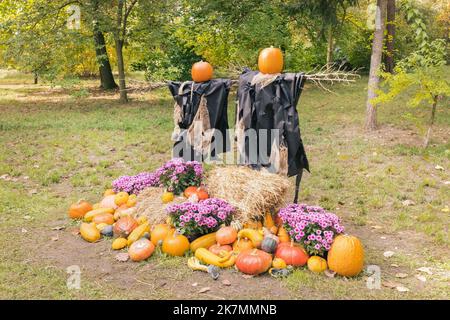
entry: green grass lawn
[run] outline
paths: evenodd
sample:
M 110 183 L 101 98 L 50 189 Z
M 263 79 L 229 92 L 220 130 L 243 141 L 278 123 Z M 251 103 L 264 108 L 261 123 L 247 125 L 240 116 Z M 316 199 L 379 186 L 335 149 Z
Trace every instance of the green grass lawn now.
M 103 94 L 95 90 L 93 81 L 82 82 L 76 89 L 90 94 L 74 94 L 73 90 L 31 84 L 21 85 L 9 78 L 0 81 L 0 205 L 0 298 L 155 298 L 205 298 L 197 292 L 207 276 L 192 273 L 185 264 L 185 259 L 165 259 L 156 255 L 146 263 L 138 264 L 116 262 L 106 240 L 96 244 L 86 244 L 70 233 L 77 225 L 66 218 L 66 210 L 70 204 L 81 197 L 96 203 L 115 177 L 154 169 L 170 158 L 173 103 L 167 89 L 160 89 L 144 94 L 131 94 L 131 102 L 125 106 L 118 103 L 116 93 Z M 450 131 L 450 113 L 447 101 L 438 108 L 436 125 L 430 147 L 425 150 L 421 148 L 422 138 L 409 114 L 424 117 L 428 114 L 421 109 L 410 109 L 406 103 L 406 96 L 378 109 L 380 129 L 373 133 L 365 133 L 363 129 L 367 78 L 363 78 L 352 86 L 333 86 L 334 95 L 308 85 L 303 93 L 298 107 L 301 123 L 301 130 L 312 173 L 304 175 L 300 197 L 301 201 L 325 207 L 341 216 L 348 231 L 362 238 L 367 254 L 366 263 L 380 266 L 383 286 L 378 290 L 368 290 L 364 274 L 356 279 L 330 278 L 301 269 L 282 281 L 263 276 L 261 280 L 243 279 L 233 270 L 225 274 L 236 281 L 228 289 L 212 283 L 211 298 L 271 298 L 271 291 L 276 297 L 293 298 L 381 299 L 410 298 L 449 298 L 449 212 L 444 209 L 450 205 L 450 145 L 448 139 Z M 83 281 L 82 290 L 68 290 L 66 286 L 66 269 L 72 256 L 82 261 Z M 415 269 L 426 266 L 433 270 L 425 283 L 415 277 L 423 274 Z M 234 94 L 230 98 L 230 119 L 234 120 Z M 407 287 L 409 292 L 400 292 L 392 288 L 392 283 Z M 384 258 L 383 251 L 395 251 L 393 258 Z M 64 225 L 66 230 L 55 231 L 51 228 Z M 405 207 L 404 200 L 413 200 L 413 205 Z M 406 278 L 395 277 L 398 272 L 407 274 Z M 190 285 L 194 281 L 200 282 L 198 289 Z

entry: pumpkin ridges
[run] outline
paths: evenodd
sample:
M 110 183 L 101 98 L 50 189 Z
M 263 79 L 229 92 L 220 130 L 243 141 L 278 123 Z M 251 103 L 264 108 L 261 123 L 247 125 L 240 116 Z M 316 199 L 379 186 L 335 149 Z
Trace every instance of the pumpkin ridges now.
M 303 266 L 306 264 L 309 257 L 305 250 L 302 247 L 295 245 L 291 242 L 290 244 L 286 243 L 281 243 L 279 244 L 275 253 L 275 257 L 283 259 L 288 265 L 299 266 Z
M 132 243 L 128 251 L 131 260 L 134 261 L 142 261 L 150 257 L 154 251 L 155 247 L 149 240 L 145 238 L 142 238 Z
M 235 263 L 238 270 L 244 273 L 253 275 L 257 275 L 266 271 L 269 269 L 272 263 L 272 256 L 264 251 L 257 249 L 250 249 L 241 252 L 238 256 Z
M 86 213 L 92 210 L 93 210 L 93 206 L 88 202 L 84 200 L 80 199 L 77 203 L 72 204 L 69 209 L 68 212 L 69 217 L 73 219 L 78 219 L 83 218 Z
M 204 82 L 212 79 L 213 73 L 213 67 L 207 62 L 203 61 L 199 61 L 199 62 L 194 63 L 191 70 L 191 75 L 194 82 Z
M 232 244 L 237 238 L 238 232 L 232 227 L 230 226 L 226 226 L 221 228 L 216 232 L 216 240 L 219 245 L 223 245 Z
M 136 220 L 130 216 L 126 216 L 119 218 L 114 225 L 114 234 L 115 234 L 121 237 L 127 238 L 132 231 L 138 226 L 138 224 Z
M 162 246 L 162 252 L 168 254 L 172 256 L 183 256 L 185 252 L 189 250 L 190 246 L 189 240 L 184 236 L 175 232 L 170 231 L 166 237 L 163 241 Z
M 154 226 L 151 232 L 151 242 L 156 246 L 166 238 L 171 228 L 168 224 L 158 224 Z
M 329 269 L 334 271 L 340 275 L 345 276 L 354 276 L 358 274 L 362 271 L 364 263 L 364 250 L 362 244 L 358 238 L 348 235 L 338 235 L 335 239 L 328 253 L 328 257 L 327 257 Z

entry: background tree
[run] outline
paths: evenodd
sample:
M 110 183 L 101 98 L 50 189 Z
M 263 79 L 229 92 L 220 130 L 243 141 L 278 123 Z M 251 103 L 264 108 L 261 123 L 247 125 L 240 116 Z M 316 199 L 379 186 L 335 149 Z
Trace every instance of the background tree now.
M 394 69 L 394 51 L 395 29 L 396 3 L 395 0 L 387 0 L 387 24 L 386 28 L 387 28 L 386 44 L 385 67 L 387 72 L 393 73 Z
M 366 114 L 365 129 L 369 131 L 375 130 L 377 127 L 377 119 L 376 108 L 372 101 L 376 97 L 379 86 L 380 78 L 379 74 L 383 50 L 383 42 L 385 26 L 386 0 L 377 0 L 377 8 L 375 18 L 375 27 L 373 39 L 371 60 L 368 84 L 368 92 L 366 106 Z

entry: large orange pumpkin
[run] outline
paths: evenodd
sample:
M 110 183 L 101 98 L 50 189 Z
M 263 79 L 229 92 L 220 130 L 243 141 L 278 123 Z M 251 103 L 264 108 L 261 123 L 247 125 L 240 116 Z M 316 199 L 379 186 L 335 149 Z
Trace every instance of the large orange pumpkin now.
M 256 249 L 251 249 L 240 252 L 238 256 L 235 264 L 238 270 L 246 274 L 255 275 L 266 272 L 270 267 L 272 263 L 272 256 L 264 251 Z
M 162 246 L 162 252 L 172 256 L 183 256 L 185 252 L 189 250 L 190 246 L 189 240 L 184 236 L 180 234 L 173 230 L 171 230 L 164 240 Z
M 258 62 L 258 67 L 260 72 L 264 74 L 272 74 L 281 73 L 283 69 L 283 55 L 281 50 L 278 48 L 269 47 L 271 48 L 266 48 L 261 51 L 259 55 Z
M 122 237 L 127 238 L 130 233 L 138 226 L 138 224 L 136 220 L 130 216 L 124 216 L 117 220 L 115 224 L 113 230 L 115 235 L 119 236 L 117 237 Z
M 336 272 L 337 274 L 348 277 L 357 275 L 362 271 L 364 263 L 364 249 L 359 239 L 353 236 L 347 235 L 338 235 L 335 239 L 328 253 L 327 261 L 329 269 Z
M 237 238 L 237 230 L 230 226 L 226 226 L 221 228 L 216 232 L 216 240 L 218 244 L 223 245 L 232 244 Z
M 75 219 L 79 219 L 83 218 L 85 214 L 93 209 L 92 205 L 88 202 L 84 200 L 79 200 L 78 202 L 71 205 L 68 211 L 68 214 L 70 218 Z
M 150 257 L 154 251 L 155 247 L 152 242 L 145 238 L 142 238 L 132 243 L 128 251 L 129 256 L 132 261 L 142 261 Z
M 275 257 L 283 259 L 288 265 L 299 266 L 303 266 L 306 264 L 309 257 L 303 248 L 299 246 L 292 243 L 280 243 L 277 248 L 275 253 Z
M 156 246 L 165 239 L 171 229 L 171 227 L 167 224 L 158 224 L 154 226 L 151 232 L 151 242 Z
M 191 74 L 193 81 L 198 82 L 203 82 L 211 80 L 213 75 L 213 67 L 209 63 L 204 61 L 200 61 L 193 64 L 191 71 Z

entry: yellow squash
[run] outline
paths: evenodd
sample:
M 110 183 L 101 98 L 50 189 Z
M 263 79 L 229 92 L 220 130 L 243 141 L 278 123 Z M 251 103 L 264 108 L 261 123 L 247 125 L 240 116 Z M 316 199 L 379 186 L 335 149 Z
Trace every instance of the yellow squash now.
M 89 242 L 95 242 L 99 240 L 101 236 L 100 231 L 97 229 L 95 224 L 83 223 L 82 223 L 80 227 L 80 231 L 81 237 L 85 240 Z
M 255 248 L 259 248 L 263 240 L 263 234 L 262 230 L 257 230 L 253 229 L 248 228 L 244 229 L 243 229 L 238 232 L 238 238 L 248 238 L 252 243 Z
M 215 244 L 216 244 L 216 234 L 215 232 L 213 233 L 207 234 L 200 237 L 193 241 L 190 245 L 190 250 L 195 253 L 195 251 L 199 248 L 208 248 Z
M 209 264 L 217 266 L 223 268 L 227 268 L 233 266 L 235 262 L 236 258 L 236 256 L 232 254 L 228 255 L 225 257 L 221 257 L 217 255 L 216 255 L 205 248 L 198 248 L 195 252 L 195 257 L 205 264 Z
M 114 213 L 114 209 L 110 208 L 98 208 L 100 209 L 95 209 L 90 211 L 85 214 L 84 219 L 87 222 L 91 222 L 93 219 L 95 215 L 105 213 L 113 214 Z
M 147 221 L 137 227 L 132 231 L 128 237 L 128 240 L 127 245 L 129 246 L 134 242 L 141 238 L 146 232 L 150 232 L 150 223 Z
M 112 249 L 117 250 L 119 250 L 127 246 L 127 239 L 123 238 L 118 238 L 114 240 L 112 244 Z

